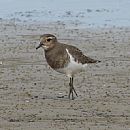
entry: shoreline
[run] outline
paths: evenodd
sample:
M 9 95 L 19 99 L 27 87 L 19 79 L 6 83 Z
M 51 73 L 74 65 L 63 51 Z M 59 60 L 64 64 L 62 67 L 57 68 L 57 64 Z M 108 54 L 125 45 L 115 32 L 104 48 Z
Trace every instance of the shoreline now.
M 1 18 L 0 20 L 1 24 L 4 23 L 18 25 L 37 25 L 35 26 L 41 25 L 46 26 L 44 25 L 48 26 L 48 24 L 51 28 L 51 26 L 53 27 L 57 26 L 62 27 L 68 29 L 77 29 L 81 30 L 84 29 L 95 30 L 96 28 L 96 30 L 100 29 L 98 30 L 105 29 L 128 29 L 129 31 L 130 27 L 130 26 L 124 26 L 126 25 L 122 26 L 110 25 L 105 24 L 101 26 L 94 26 L 88 25 L 86 26 L 85 24 L 81 23 L 82 24 L 78 23 L 74 23 L 76 22 L 69 20 L 71 21 L 66 22 L 68 21 L 64 22 L 59 20 L 51 21 L 52 22 L 48 21 L 43 21 L 45 22 L 41 21 L 33 20 L 34 21 L 26 20 L 24 21 L 20 20 L 20 21 L 14 18 L 10 19 L 5 19 Z

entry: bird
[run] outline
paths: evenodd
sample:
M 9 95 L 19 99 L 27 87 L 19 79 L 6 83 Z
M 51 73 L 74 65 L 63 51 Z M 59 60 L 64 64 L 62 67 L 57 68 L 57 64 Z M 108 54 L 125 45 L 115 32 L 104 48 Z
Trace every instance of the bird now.
M 73 100 L 74 98 L 74 93 L 78 98 L 78 95 L 73 85 L 73 82 L 75 74 L 79 73 L 79 72 L 83 71 L 86 66 L 91 63 L 96 63 L 101 62 L 101 61 L 93 59 L 85 55 L 84 55 L 82 51 L 76 47 L 72 45 L 61 43 L 60 43 L 55 35 L 51 34 L 44 34 L 40 36 L 40 44 L 35 48 L 38 49 L 42 47 L 44 50 L 45 58 L 50 67 L 56 71 L 60 73 L 62 73 L 69 77 L 70 81 L 69 82 L 69 93 L 68 98 Z

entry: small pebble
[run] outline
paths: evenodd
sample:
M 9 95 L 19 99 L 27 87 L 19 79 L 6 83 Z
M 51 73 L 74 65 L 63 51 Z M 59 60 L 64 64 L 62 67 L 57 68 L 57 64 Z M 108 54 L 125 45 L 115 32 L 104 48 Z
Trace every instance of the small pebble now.
M 64 98 L 64 96 L 63 95 L 59 95 L 59 96 L 56 97 L 58 98 Z
M 34 96 L 34 98 L 38 98 L 38 96 Z
M 28 102 L 27 103 L 31 101 L 27 100 L 24 102 Z
M 62 95 L 62 92 L 59 92 L 59 95 Z

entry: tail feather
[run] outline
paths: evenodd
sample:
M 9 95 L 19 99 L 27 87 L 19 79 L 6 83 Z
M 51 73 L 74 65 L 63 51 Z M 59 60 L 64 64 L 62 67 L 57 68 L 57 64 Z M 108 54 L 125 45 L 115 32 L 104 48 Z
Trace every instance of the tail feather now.
M 89 58 L 90 57 L 85 57 L 86 60 L 84 61 L 87 63 L 97 63 L 101 62 L 101 61 Z

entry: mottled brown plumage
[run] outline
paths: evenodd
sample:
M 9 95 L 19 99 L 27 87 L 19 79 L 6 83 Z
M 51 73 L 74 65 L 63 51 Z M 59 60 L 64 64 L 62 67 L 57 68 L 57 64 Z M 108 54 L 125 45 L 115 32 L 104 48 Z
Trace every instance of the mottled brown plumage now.
M 66 47 L 72 55 L 73 55 L 74 59 L 76 62 L 84 64 L 89 63 L 95 63 L 98 61 L 93 59 L 92 59 L 86 56 L 77 48 L 73 46 L 65 44 L 59 43 L 57 42 L 53 49 L 49 50 L 45 50 L 45 57 L 47 61 L 47 62 L 53 69 L 57 69 L 62 68 L 66 66 L 67 66 L 67 65 L 69 61 L 69 57 L 66 51 Z
M 94 63 L 101 62 L 96 60 L 95 60 L 88 57 L 83 54 L 81 50 L 80 50 L 74 46 L 65 44 L 58 42 L 57 38 L 54 35 L 50 34 L 45 34 L 40 37 L 40 43 L 38 47 L 36 49 L 43 47 L 45 52 L 45 57 L 48 64 L 55 70 L 59 72 L 61 72 L 65 74 L 70 77 L 70 84 L 69 82 L 70 88 L 69 97 L 70 99 L 70 94 L 72 94 L 72 99 L 74 98 L 73 95 L 73 91 L 77 96 L 77 94 L 73 86 L 73 78 L 76 73 L 81 71 L 82 70 L 81 68 L 90 63 Z

